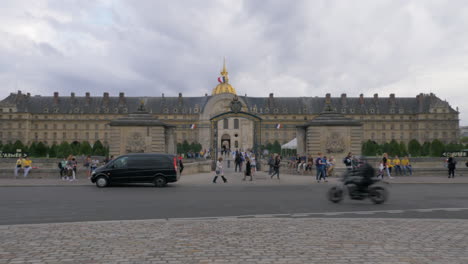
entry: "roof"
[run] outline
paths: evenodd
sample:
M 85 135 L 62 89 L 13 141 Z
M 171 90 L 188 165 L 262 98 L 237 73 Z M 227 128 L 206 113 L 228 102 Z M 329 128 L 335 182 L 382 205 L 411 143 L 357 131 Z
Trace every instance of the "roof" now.
M 135 112 L 143 99 L 149 113 L 156 114 L 181 114 L 198 114 L 212 96 L 190 97 L 163 97 L 131 97 L 119 96 L 115 97 L 107 96 L 32 96 L 19 93 L 13 93 L 0 102 L 1 106 L 15 106 L 18 112 L 41 113 L 86 114 L 118 114 Z M 406 97 L 402 98 L 396 97 L 327 97 L 257 97 L 239 96 L 247 105 L 249 111 L 258 114 L 320 114 L 324 108 L 328 99 L 332 107 L 338 112 L 344 114 L 387 114 L 400 113 L 405 114 L 428 113 L 431 108 L 446 108 L 451 113 L 458 113 L 449 104 L 432 94 L 421 94 L 412 98 Z

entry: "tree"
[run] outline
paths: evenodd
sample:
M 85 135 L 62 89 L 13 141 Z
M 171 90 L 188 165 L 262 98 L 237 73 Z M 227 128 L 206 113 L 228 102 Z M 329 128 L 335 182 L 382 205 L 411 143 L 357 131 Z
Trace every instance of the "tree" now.
M 93 145 L 92 151 L 93 155 L 101 156 L 105 156 L 107 153 L 106 149 L 104 147 L 100 141 L 98 139 Z
M 421 150 L 421 156 L 429 156 L 431 152 L 431 143 L 427 141 L 423 143 Z
M 195 143 L 194 150 L 194 152 L 199 153 L 202 149 L 202 145 L 199 143 Z
M 80 145 L 80 151 L 79 149 L 80 154 L 85 155 L 91 155 L 93 152 L 93 150 L 91 146 L 88 141 L 83 141 Z
M 399 147 L 400 152 L 400 156 L 407 156 L 408 154 L 408 152 L 406 146 L 404 142 L 400 142 Z
M 400 155 L 400 147 L 396 140 L 394 139 L 392 139 L 389 145 L 389 152 L 388 154 L 392 156 L 398 155 L 399 157 Z
M 468 137 L 462 137 L 460 140 L 460 142 L 464 144 L 468 144 Z
M 71 154 L 76 155 L 78 155 L 80 152 L 80 143 L 76 141 L 74 141 L 71 145 L 70 143 L 71 150 Z
M 39 157 L 43 157 L 47 156 L 48 151 L 48 147 L 42 142 L 38 142 L 40 143 L 37 143 L 35 154 L 34 156 Z
M 421 150 L 422 146 L 421 145 L 416 139 L 412 139 L 408 144 L 408 151 L 411 156 L 420 156 L 421 154 Z
M 379 148 L 380 150 L 379 144 L 374 141 L 370 140 L 364 142 L 362 148 L 362 152 L 364 156 L 375 156 L 379 154 Z
M 58 147 L 55 143 L 49 148 L 48 154 L 50 158 L 53 158 L 57 157 Z
M 460 151 L 464 148 L 463 144 L 460 144 L 454 143 L 453 142 L 448 144 L 445 147 L 445 151 L 448 152 L 456 152 Z
M 279 142 L 277 141 L 279 140 L 275 140 L 272 146 L 272 152 L 275 153 L 279 153 L 277 154 L 281 153 L 281 146 Z
M 182 149 L 183 153 L 188 153 L 190 150 L 190 146 L 188 142 L 186 141 L 188 140 L 184 140 L 182 144 Z
M 57 151 L 57 157 L 66 158 L 71 154 L 72 154 L 72 150 L 70 144 L 68 142 L 64 141 L 58 146 Z
M 434 139 L 431 144 L 431 150 L 430 152 L 431 156 L 435 157 L 439 157 L 442 156 L 443 152 L 445 151 L 445 147 L 443 143 L 439 140 L 438 139 Z
M 16 150 L 21 150 L 21 152 L 25 152 L 25 147 L 23 143 L 19 140 L 16 140 L 13 144 L 13 148 L 15 153 L 18 151 Z
M 14 151 L 13 143 L 12 145 L 9 141 L 7 144 L 3 145 L 2 151 L 6 153 L 16 153 L 16 148 Z
M 381 147 L 382 153 L 386 153 L 389 154 L 390 150 L 390 144 L 387 142 L 385 142 L 385 143 L 381 145 Z
M 177 143 L 177 152 L 178 154 L 182 154 L 183 153 L 182 144 L 183 143 Z
M 270 154 L 274 153 L 273 152 L 273 147 L 272 143 L 268 142 L 265 148 L 267 149 Z

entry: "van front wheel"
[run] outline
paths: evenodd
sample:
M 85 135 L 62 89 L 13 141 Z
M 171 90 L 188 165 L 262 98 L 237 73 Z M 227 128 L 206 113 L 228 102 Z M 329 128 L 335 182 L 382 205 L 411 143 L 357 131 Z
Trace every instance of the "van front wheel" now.
M 165 187 L 167 183 L 167 179 L 166 181 L 165 177 L 161 176 L 157 176 L 154 180 L 154 185 L 157 187 Z

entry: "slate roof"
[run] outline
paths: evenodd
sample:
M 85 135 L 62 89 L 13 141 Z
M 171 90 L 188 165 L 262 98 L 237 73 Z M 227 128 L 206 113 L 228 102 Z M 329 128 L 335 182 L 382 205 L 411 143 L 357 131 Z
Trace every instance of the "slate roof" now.
M 0 101 L 0 105 L 9 106 L 16 106 L 18 112 L 43 113 L 93 114 L 98 113 L 131 113 L 137 110 L 141 100 L 145 101 L 146 108 L 150 113 L 173 114 L 187 113 L 188 114 L 199 113 L 212 96 L 192 97 L 114 97 L 90 96 L 59 96 L 58 100 L 53 96 L 32 96 L 20 93 L 16 94 L 12 93 L 5 100 Z M 329 99 L 334 110 L 343 114 L 382 114 L 401 113 L 405 114 L 428 113 L 431 107 L 445 107 L 452 113 L 456 112 L 449 104 L 432 94 L 421 95 L 413 98 L 385 97 L 333 97 Z M 238 96 L 245 101 L 250 111 L 259 114 L 318 114 L 322 112 L 326 103 L 326 97 L 254 97 Z

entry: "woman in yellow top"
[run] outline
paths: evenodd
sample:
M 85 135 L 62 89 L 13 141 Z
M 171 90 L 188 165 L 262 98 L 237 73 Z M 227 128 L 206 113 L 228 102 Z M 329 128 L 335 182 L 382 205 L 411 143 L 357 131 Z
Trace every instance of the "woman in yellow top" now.
M 30 157 L 26 157 L 23 161 L 22 168 L 23 166 L 24 172 L 24 177 L 27 177 L 28 174 L 32 167 L 31 168 L 32 164 L 32 161 L 28 158 Z
M 401 162 L 398 156 L 395 156 L 395 157 L 392 162 L 394 166 L 395 170 L 395 175 L 402 175 L 402 171 L 401 166 L 400 167 Z
M 393 166 L 394 167 L 391 157 L 389 157 L 387 163 L 388 170 L 391 176 L 392 170 Z
M 22 168 L 23 160 L 23 159 L 21 156 L 16 162 L 15 168 L 14 171 L 14 176 L 17 177 L 18 175 L 19 170 Z
M 408 171 L 410 176 L 412 176 L 412 167 L 409 160 L 407 156 L 406 156 L 401 160 L 401 164 L 403 171 L 403 172 L 406 177 L 406 172 Z

